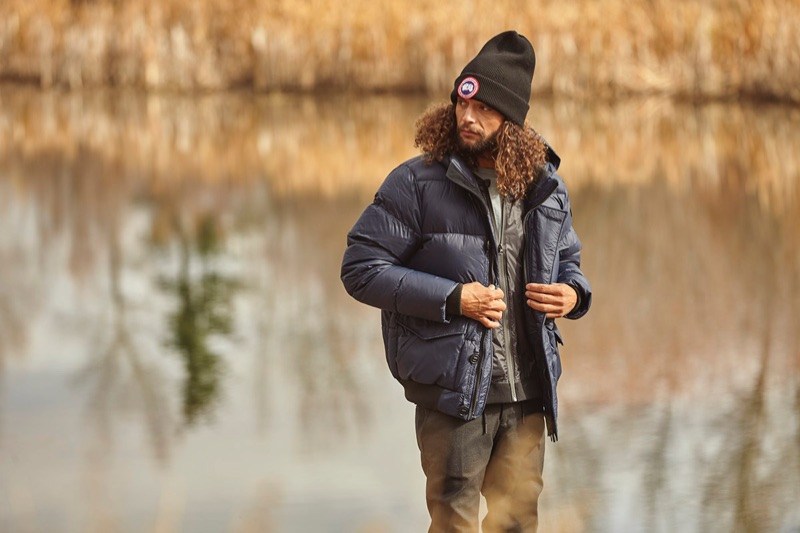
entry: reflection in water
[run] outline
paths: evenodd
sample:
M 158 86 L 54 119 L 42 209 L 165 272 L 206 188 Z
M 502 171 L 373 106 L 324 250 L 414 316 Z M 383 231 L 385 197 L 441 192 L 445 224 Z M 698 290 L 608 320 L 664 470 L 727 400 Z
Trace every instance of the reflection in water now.
M 236 286 L 235 280 L 215 270 L 211 262 L 212 257 L 220 253 L 220 232 L 215 220 L 208 215 L 200 219 L 194 240 L 188 235 L 185 228 L 179 226 L 177 230 L 180 252 L 179 269 L 175 278 L 161 279 L 160 288 L 178 300 L 178 309 L 169 315 L 168 326 L 171 336 L 169 345 L 180 353 L 184 364 L 186 376 L 183 388 L 183 412 L 186 424 L 191 426 L 203 415 L 209 415 L 220 394 L 220 378 L 223 368 L 220 355 L 214 352 L 209 345 L 212 335 L 230 335 L 233 330 L 231 306 L 232 293 Z M 201 271 L 199 279 L 193 280 L 191 269 L 191 246 L 195 242 Z
M 569 347 L 563 394 L 565 404 L 586 414 L 566 423 L 577 435 L 550 449 L 572 465 L 555 479 L 569 502 L 580 502 L 572 511 L 588 531 L 649 530 L 728 531 L 783 531 L 798 524 L 794 503 L 800 495 L 800 449 L 797 436 L 800 351 L 797 332 L 799 268 L 796 199 L 777 213 L 762 209 L 752 191 L 741 189 L 675 192 L 657 182 L 631 187 L 626 191 L 583 189 L 575 196 L 576 218 L 586 222 L 581 235 L 584 242 L 603 243 L 603 249 L 588 248 L 584 259 L 596 283 L 600 312 L 584 324 L 563 324 Z M 597 498 L 597 479 L 608 497 L 617 502 L 617 514 L 606 514 L 607 498 Z M 591 330 L 586 336 L 579 330 L 588 323 Z
M 377 312 L 351 301 L 340 286 L 338 271 L 346 232 L 391 167 L 412 154 L 412 121 L 428 102 L 387 97 L 316 99 L 225 94 L 193 98 L 125 93 L 44 93 L 0 87 L 0 492 L 10 504 L 0 508 L 0 530 L 317 531 L 415 531 L 425 528 L 424 492 L 413 433 L 413 410 L 384 368 Z M 589 108 L 568 102 L 535 102 L 530 118 L 564 158 L 563 172 L 571 187 L 576 227 L 585 245 L 584 266 L 598 295 L 593 312 L 579 323 L 564 322 L 563 438 L 548 450 L 543 525 L 545 531 L 797 531 L 800 526 L 800 362 L 800 199 L 799 110 L 716 104 L 696 107 L 659 100 L 636 100 Z

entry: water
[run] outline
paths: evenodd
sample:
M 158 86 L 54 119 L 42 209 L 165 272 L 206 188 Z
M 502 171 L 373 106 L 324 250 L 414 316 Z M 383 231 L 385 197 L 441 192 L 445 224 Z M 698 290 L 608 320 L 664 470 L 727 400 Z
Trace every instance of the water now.
M 234 93 L 194 97 L 113 92 L 58 93 L 0 86 L 0 531 L 401 532 L 426 530 L 424 487 L 413 431 L 413 410 L 384 366 L 377 312 L 349 299 L 337 278 L 346 233 L 392 166 L 413 155 L 413 121 L 429 102 L 425 98 L 256 96 Z M 560 442 L 547 448 L 542 530 L 562 532 L 800 532 L 800 212 L 800 109 L 731 103 L 696 106 L 649 98 L 610 104 L 535 101 L 529 119 L 560 153 L 573 204 L 575 226 L 584 243 L 583 266 L 595 289 L 595 306 L 583 320 L 563 323 Z

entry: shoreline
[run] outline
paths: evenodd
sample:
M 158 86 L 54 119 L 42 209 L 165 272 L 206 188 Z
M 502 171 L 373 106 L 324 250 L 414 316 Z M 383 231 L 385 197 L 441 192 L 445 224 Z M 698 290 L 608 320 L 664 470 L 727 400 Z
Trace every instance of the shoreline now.
M 88 86 L 73 87 L 63 84 L 44 86 L 36 79 L 13 79 L 0 76 L 0 91 L 29 89 L 37 92 L 48 93 L 75 94 L 105 92 L 121 94 L 128 93 L 159 97 L 198 98 L 229 95 L 250 96 L 257 98 L 315 98 L 330 99 L 377 98 L 424 99 L 432 104 L 448 102 L 449 90 L 401 89 L 339 88 L 332 90 L 323 90 L 319 88 L 299 89 L 259 89 L 249 85 L 213 88 L 196 87 L 185 89 L 157 87 L 151 88 L 132 85 L 103 84 Z M 695 105 L 732 104 L 752 106 L 775 106 L 800 107 L 800 99 L 782 98 L 769 93 L 762 94 L 749 92 L 718 94 L 702 94 L 659 92 L 649 90 L 608 93 L 597 95 L 588 94 L 556 93 L 549 91 L 537 91 L 533 89 L 531 95 L 531 110 L 538 102 L 571 101 L 586 103 L 614 105 L 639 100 L 664 100 L 680 104 Z

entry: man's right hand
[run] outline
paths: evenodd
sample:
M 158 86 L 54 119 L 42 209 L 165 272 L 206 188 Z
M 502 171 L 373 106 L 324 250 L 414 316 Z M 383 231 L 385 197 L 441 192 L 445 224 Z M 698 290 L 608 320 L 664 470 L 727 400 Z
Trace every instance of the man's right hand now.
M 499 321 L 502 316 L 502 312 L 506 310 L 506 305 L 503 300 L 504 294 L 502 290 L 497 288 L 493 285 L 487 287 L 478 282 L 473 282 L 462 285 L 461 300 L 461 314 L 478 321 L 488 328 L 496 328 L 500 325 Z

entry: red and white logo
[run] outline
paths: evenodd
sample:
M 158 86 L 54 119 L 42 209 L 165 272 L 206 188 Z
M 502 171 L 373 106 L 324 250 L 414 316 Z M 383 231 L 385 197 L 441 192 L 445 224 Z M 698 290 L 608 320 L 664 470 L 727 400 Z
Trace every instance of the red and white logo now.
M 459 96 L 467 100 L 473 98 L 477 94 L 479 87 L 479 83 L 477 79 L 471 76 L 463 79 L 458 87 L 457 92 Z

